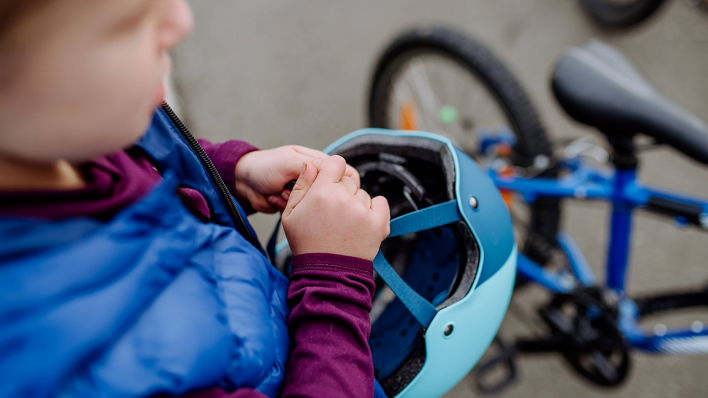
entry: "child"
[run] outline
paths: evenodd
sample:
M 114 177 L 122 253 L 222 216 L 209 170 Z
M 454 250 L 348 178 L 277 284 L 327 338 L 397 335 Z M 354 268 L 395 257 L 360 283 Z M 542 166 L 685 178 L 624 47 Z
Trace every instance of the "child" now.
M 371 262 L 388 233 L 389 209 L 384 197 L 370 198 L 359 186 L 358 174 L 340 158 L 295 145 L 261 151 L 239 140 L 217 145 L 201 140 L 208 158 L 188 141 L 189 133 L 160 104 L 164 95 L 161 80 L 170 65 L 166 53 L 192 30 L 191 12 L 184 0 L 4 0 L 0 5 L 0 240 L 0 397 L 89 396 L 141 397 L 159 394 L 200 396 L 260 397 L 282 393 L 282 397 L 372 397 L 373 369 L 367 340 L 373 287 Z M 282 211 L 282 222 L 294 256 L 289 287 L 256 246 L 239 208 L 219 188 L 221 180 L 244 207 L 265 212 Z M 291 193 L 283 190 L 285 183 L 298 179 Z M 286 323 L 285 288 L 290 314 Z

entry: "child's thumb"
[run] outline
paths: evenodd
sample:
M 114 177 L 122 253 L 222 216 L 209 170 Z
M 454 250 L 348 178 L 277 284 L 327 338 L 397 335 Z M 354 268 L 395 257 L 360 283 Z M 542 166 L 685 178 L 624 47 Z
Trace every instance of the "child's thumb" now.
M 312 185 L 316 178 L 318 173 L 315 165 L 309 161 L 305 161 L 303 164 L 302 171 L 293 188 L 289 196 L 286 208 L 285 208 L 282 215 L 285 219 L 303 199 Z

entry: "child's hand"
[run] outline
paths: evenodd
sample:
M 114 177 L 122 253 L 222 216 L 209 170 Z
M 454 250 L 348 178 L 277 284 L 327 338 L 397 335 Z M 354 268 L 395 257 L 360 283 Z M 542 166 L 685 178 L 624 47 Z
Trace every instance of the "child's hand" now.
M 284 185 L 290 181 L 295 180 L 300 174 L 303 162 L 308 161 L 322 160 L 330 157 L 323 152 L 299 146 L 290 145 L 268 150 L 257 151 L 248 153 L 241 158 L 236 165 L 235 180 L 236 190 L 240 196 L 249 201 L 254 210 L 266 213 L 271 213 L 285 210 L 290 192 L 283 190 Z M 345 175 L 350 177 L 359 188 L 359 175 L 353 167 L 347 165 Z
M 346 162 L 341 156 L 332 156 L 322 160 L 306 161 L 302 166 L 302 171 L 291 193 L 282 217 L 282 222 L 290 247 L 295 255 L 311 253 L 327 253 L 351 256 L 371 260 L 376 256 L 381 243 L 390 232 L 390 212 L 387 200 L 381 196 L 371 198 L 352 177 L 346 175 Z

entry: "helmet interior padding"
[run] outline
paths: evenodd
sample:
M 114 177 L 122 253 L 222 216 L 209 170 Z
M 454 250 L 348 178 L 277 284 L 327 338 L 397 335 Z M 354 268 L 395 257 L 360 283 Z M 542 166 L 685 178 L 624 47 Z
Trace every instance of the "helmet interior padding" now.
M 392 219 L 420 208 L 456 199 L 454 161 L 447 145 L 441 142 L 420 137 L 367 134 L 350 139 L 330 153 L 344 157 L 354 168 L 361 167 L 368 171 L 361 173 L 362 187 L 373 197 L 381 194 L 389 201 Z M 459 221 L 443 227 L 388 239 L 382 245 L 381 251 L 396 271 L 413 289 L 439 309 L 446 307 L 464 298 L 473 286 L 480 260 L 479 246 L 467 223 Z M 425 362 L 425 330 L 398 298 L 391 300 L 372 322 L 372 331 L 369 341 L 378 378 L 388 394 L 395 396 L 417 375 Z M 412 193 L 404 181 L 384 171 L 361 166 L 383 161 L 397 163 L 408 172 L 413 175 L 424 189 L 425 196 L 423 200 L 405 192 Z M 385 289 L 381 280 L 377 277 L 377 299 Z

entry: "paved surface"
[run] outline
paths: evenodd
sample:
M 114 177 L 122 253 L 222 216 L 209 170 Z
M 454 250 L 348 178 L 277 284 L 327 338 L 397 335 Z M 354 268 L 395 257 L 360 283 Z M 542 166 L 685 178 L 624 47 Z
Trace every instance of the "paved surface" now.
M 213 0 L 192 2 L 196 17 L 196 31 L 192 37 L 175 51 L 175 76 L 186 120 L 197 135 L 215 140 L 244 139 L 264 148 L 294 143 L 321 149 L 345 133 L 366 126 L 364 104 L 370 73 L 379 53 L 395 33 L 420 21 L 444 22 L 484 41 L 508 64 L 529 91 L 553 137 L 574 137 L 593 132 L 570 121 L 553 102 L 547 80 L 555 59 L 568 47 L 596 36 L 620 48 L 661 92 L 708 120 L 708 14 L 698 12 L 681 1 L 672 1 L 648 24 L 624 34 L 605 34 L 585 20 L 577 3 L 567 0 L 458 0 L 418 1 L 408 0 L 337 2 L 320 0 L 278 1 L 248 1 Z M 678 358 L 635 354 L 631 376 L 625 385 L 615 390 L 599 389 L 577 378 L 556 355 L 520 359 L 520 381 L 499 396 L 508 397 L 708 397 L 708 357 Z M 635 224 L 630 293 L 639 294 L 667 287 L 693 288 L 708 283 L 708 236 L 693 230 L 675 230 L 667 220 L 640 215 Z M 667 149 L 643 153 L 641 178 L 648 182 L 708 197 L 708 170 Z M 575 237 L 594 269 L 601 273 L 606 238 L 607 207 L 601 204 L 566 204 L 564 226 Z M 547 298 L 538 289 L 528 289 L 517 296 L 501 330 L 504 337 L 540 330 L 533 309 Z M 478 395 L 469 376 L 447 394 L 448 398 Z M 261 237 L 267 237 L 274 218 L 258 215 L 251 217 Z M 708 316 L 700 312 L 660 321 L 667 323 L 698 319 L 708 324 Z

